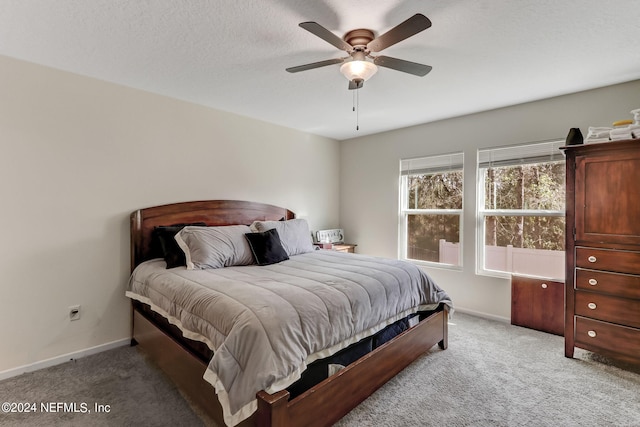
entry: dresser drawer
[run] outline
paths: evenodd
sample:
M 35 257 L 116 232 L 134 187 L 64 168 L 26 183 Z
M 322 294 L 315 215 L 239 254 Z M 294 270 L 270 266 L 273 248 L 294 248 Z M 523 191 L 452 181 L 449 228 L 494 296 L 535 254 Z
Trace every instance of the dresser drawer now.
M 627 299 L 578 290 L 575 293 L 575 314 L 578 315 L 624 325 L 636 327 L 640 327 L 640 300 L 635 300 Z
M 576 266 L 584 268 L 634 274 L 640 274 L 640 252 L 601 249 L 597 249 L 584 247 L 576 247 Z
M 640 355 L 640 329 L 637 329 L 585 318 L 577 316 L 575 319 L 575 342 L 590 350 L 595 350 L 599 349 L 611 352 L 614 352 L 637 359 Z
M 575 285 L 576 289 L 581 289 L 623 297 L 627 298 L 640 299 L 640 275 L 635 275 L 606 272 L 577 268 L 575 274 Z

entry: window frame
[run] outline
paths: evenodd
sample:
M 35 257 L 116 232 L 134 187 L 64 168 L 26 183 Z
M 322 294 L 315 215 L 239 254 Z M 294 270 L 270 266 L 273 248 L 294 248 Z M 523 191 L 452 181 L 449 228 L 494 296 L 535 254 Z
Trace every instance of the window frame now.
M 507 157 L 509 154 L 499 155 L 493 166 L 511 166 L 564 161 L 564 153 L 559 148 L 564 146 L 564 140 L 556 139 L 552 140 L 541 141 L 509 146 L 477 149 L 476 176 L 476 271 L 476 275 L 504 278 L 510 279 L 512 275 L 517 273 L 498 270 L 485 269 L 485 257 L 486 217 L 495 216 L 524 217 L 566 217 L 566 206 L 561 210 L 511 209 L 485 209 L 485 176 L 484 171 L 492 166 L 485 166 L 487 159 L 482 157 L 481 152 L 504 150 L 507 153 L 514 153 L 514 157 Z M 548 146 L 551 150 L 549 156 L 541 155 L 540 150 L 535 149 L 536 144 L 542 147 Z
M 399 198 L 398 258 L 415 264 L 458 271 L 463 269 L 463 235 L 464 213 L 464 153 L 460 151 L 455 153 L 431 155 L 408 159 L 400 159 Z M 451 264 L 407 258 L 408 230 L 408 215 L 457 215 L 459 220 L 459 244 L 458 264 Z M 409 193 L 407 182 L 408 176 L 413 175 L 433 174 L 445 172 L 454 172 L 459 170 L 462 174 L 462 196 L 462 205 L 460 209 L 448 209 L 436 208 L 422 209 L 408 208 Z M 426 169 L 417 169 L 412 173 L 411 162 L 429 161 L 427 159 L 433 160 L 441 165 Z M 448 167 L 435 159 L 443 160 L 447 158 L 450 160 Z

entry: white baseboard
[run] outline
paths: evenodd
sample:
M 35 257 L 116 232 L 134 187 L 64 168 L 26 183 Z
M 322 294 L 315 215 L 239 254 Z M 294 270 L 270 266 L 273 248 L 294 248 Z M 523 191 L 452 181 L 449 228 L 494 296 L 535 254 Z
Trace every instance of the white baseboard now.
M 507 323 L 511 322 L 510 318 L 507 318 L 490 314 L 462 308 L 455 307 L 454 317 L 455 319 L 455 312 L 458 312 L 475 316 L 500 322 Z
M 52 358 L 44 360 L 3 371 L 0 371 L 0 381 L 6 379 L 27 373 L 61 364 L 72 360 L 77 359 L 127 345 L 130 345 L 132 339 L 128 338 L 123 339 L 103 344 L 93 347 L 62 355 Z

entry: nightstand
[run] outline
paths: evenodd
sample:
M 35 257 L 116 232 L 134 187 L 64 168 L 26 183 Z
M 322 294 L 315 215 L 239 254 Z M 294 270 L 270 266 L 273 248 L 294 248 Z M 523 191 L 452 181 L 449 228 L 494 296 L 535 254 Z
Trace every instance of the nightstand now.
M 341 243 L 339 244 L 333 244 L 332 246 L 332 250 L 343 252 L 354 253 L 355 251 L 356 244 Z

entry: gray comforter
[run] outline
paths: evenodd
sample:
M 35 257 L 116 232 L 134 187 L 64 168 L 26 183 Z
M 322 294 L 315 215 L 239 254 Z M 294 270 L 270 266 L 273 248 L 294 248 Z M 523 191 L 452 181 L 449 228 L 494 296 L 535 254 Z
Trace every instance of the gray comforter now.
M 298 379 L 308 363 L 326 357 L 397 320 L 419 310 L 431 309 L 442 303 L 451 306 L 451 299 L 423 271 L 413 264 L 396 260 L 323 250 L 294 256 L 282 263 L 266 266 L 248 266 L 201 270 L 167 269 L 163 260 L 154 260 L 143 263 L 131 275 L 126 296 L 148 304 L 180 328 L 187 337 L 205 342 L 215 353 L 203 377 L 215 387 L 228 425 L 234 425 L 251 415 L 256 409 L 255 393 L 261 389 L 271 393 L 284 389 Z

